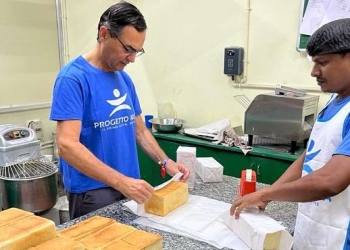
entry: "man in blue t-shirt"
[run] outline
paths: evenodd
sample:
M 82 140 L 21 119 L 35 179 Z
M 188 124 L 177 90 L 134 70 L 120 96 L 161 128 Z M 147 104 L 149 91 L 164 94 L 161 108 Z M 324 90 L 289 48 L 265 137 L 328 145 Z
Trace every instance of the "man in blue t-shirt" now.
M 250 206 L 256 206 L 264 210 L 269 201 L 284 201 L 299 202 L 294 237 L 293 250 L 339 250 L 350 249 L 350 131 L 350 18 L 345 18 L 327 23 L 319 28 L 310 38 L 307 45 L 307 51 L 314 63 L 311 73 L 323 92 L 334 93 L 324 109 L 318 115 L 316 122 L 313 127 L 306 150 L 285 172 L 273 185 L 236 199 L 231 207 L 231 214 L 238 218 L 242 210 Z
M 137 144 L 156 162 L 161 162 L 169 175 L 174 175 L 179 172 L 183 173 L 180 181 L 186 181 L 189 175 L 189 170 L 182 164 L 176 163 L 167 157 L 145 125 L 141 117 L 141 109 L 135 87 L 131 79 L 123 70 L 128 63 L 133 63 L 136 57 L 144 53 L 143 45 L 146 37 L 146 23 L 143 16 L 135 6 L 126 2 L 120 2 L 108 8 L 101 16 L 98 27 L 97 43 L 91 51 L 75 59 L 65 66 L 58 75 L 54 86 L 53 99 L 50 119 L 57 122 L 57 140 L 60 159 L 60 167 L 63 177 L 63 182 L 68 194 L 70 219 L 73 219 L 113 203 L 127 197 L 141 204 L 147 201 L 154 191 L 152 186 L 145 181 L 140 179 L 140 174 L 137 150 Z

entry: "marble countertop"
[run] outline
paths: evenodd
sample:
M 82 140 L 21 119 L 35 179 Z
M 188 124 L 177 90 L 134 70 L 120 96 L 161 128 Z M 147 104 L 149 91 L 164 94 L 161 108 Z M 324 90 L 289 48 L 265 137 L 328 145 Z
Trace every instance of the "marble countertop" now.
M 69 227 L 79 222 L 96 215 L 102 216 L 114 219 L 118 222 L 133 226 L 133 227 L 150 232 L 160 234 L 163 236 L 163 250 L 178 249 L 186 250 L 201 249 L 218 249 L 209 244 L 178 235 L 166 232 L 141 225 L 139 225 L 133 222 L 139 216 L 128 212 L 123 209 L 123 203 L 127 201 L 124 200 L 95 211 L 86 215 L 67 222 L 56 227 L 58 231 Z M 239 185 L 239 179 L 234 177 L 224 176 L 223 181 L 219 183 L 204 183 L 197 177 L 195 188 L 188 192 L 193 195 L 203 196 L 209 198 L 219 200 L 231 204 L 234 199 L 236 198 Z M 294 228 L 297 209 L 297 203 L 283 202 L 270 202 L 266 209 L 266 213 L 271 217 L 280 222 L 285 226 L 287 231 L 292 232 Z M 268 185 L 259 183 L 258 182 L 257 187 L 259 189 Z

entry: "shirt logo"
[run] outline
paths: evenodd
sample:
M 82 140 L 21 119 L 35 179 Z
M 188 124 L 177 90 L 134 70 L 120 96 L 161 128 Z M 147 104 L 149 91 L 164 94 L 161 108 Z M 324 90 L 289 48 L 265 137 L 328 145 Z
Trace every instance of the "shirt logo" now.
M 310 165 L 309 166 L 309 162 L 315 158 L 321 151 L 321 149 L 314 151 L 315 141 L 313 140 L 311 140 L 308 148 L 307 149 L 307 153 L 305 157 L 305 161 L 303 165 L 303 171 L 305 171 L 309 174 L 313 172 L 315 172 L 314 171 Z M 323 200 L 328 200 L 330 202 L 332 201 L 331 197 L 329 197 Z
M 115 113 L 120 110 L 127 109 L 131 110 L 131 107 L 129 105 L 125 104 L 123 104 L 125 101 L 127 97 L 127 94 L 126 94 L 121 97 L 120 96 L 120 91 L 118 89 L 114 89 L 113 94 L 116 98 L 115 100 L 107 100 L 107 102 L 111 105 L 117 107 L 110 113 L 109 117 L 110 117 Z

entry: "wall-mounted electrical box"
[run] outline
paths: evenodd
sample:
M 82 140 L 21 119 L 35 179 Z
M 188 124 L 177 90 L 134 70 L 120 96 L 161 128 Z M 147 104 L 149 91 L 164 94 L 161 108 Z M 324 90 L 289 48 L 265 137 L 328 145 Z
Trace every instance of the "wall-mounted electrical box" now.
M 224 51 L 224 74 L 229 75 L 227 76 L 237 75 L 241 75 L 243 72 L 243 68 L 244 64 L 243 63 L 244 53 L 244 49 L 241 47 L 226 47 Z

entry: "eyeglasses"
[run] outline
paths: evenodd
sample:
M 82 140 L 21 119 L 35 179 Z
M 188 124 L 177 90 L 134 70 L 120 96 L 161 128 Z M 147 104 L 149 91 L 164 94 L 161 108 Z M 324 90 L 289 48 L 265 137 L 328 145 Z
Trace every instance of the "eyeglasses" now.
M 127 54 L 133 54 L 137 57 L 138 57 L 145 53 L 145 51 L 142 47 L 142 49 L 138 51 L 133 48 L 129 46 L 127 46 L 120 40 L 118 36 L 112 33 L 111 30 L 109 30 L 112 38 L 113 37 L 114 37 L 120 42 L 124 49 Z

